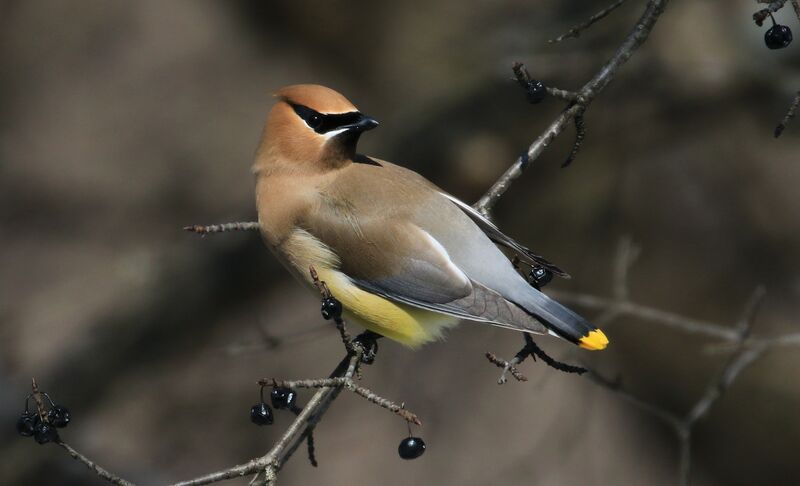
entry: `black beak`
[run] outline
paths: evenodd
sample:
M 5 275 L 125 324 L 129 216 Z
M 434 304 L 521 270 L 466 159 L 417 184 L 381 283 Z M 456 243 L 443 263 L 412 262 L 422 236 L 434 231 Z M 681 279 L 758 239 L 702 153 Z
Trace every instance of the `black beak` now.
M 359 119 L 354 123 L 349 124 L 342 127 L 348 129 L 348 131 L 359 133 L 370 130 L 378 126 L 379 122 L 373 118 L 366 115 L 360 114 Z

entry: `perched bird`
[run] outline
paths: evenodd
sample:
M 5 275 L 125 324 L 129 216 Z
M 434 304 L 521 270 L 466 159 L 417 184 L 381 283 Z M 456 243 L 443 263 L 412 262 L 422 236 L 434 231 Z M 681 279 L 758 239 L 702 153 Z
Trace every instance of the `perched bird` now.
M 497 245 L 507 247 L 525 261 L 544 266 L 557 275 L 564 272 L 502 233 L 494 224 L 473 209 L 414 172 L 391 163 L 356 153 L 359 135 L 378 126 L 378 121 L 362 113 L 340 93 L 320 85 L 293 85 L 276 92 L 277 102 L 269 113 L 253 168 L 256 178 L 256 198 L 260 228 L 267 244 L 279 259 L 302 283 L 313 284 L 309 270 L 312 266 L 344 308 L 344 316 L 374 332 L 413 347 L 438 338 L 445 329 L 464 319 L 535 333 L 550 333 L 592 350 L 604 349 L 608 342 L 604 333 L 570 310 L 533 288 L 517 271 Z

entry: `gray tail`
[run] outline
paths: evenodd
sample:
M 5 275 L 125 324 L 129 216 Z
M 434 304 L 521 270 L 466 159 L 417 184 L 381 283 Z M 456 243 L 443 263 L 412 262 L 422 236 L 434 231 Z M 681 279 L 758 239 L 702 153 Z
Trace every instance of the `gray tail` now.
M 525 293 L 524 299 L 515 300 L 514 302 L 529 314 L 545 324 L 545 326 L 555 334 L 573 343 L 590 350 L 601 350 L 607 346 L 608 340 L 602 331 L 574 312 L 536 289 L 529 287 L 529 291 Z

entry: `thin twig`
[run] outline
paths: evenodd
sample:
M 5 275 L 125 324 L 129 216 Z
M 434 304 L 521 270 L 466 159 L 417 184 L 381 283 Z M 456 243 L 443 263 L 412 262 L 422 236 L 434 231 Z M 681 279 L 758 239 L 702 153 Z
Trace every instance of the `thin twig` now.
M 488 361 L 503 369 L 501 375 L 498 380 L 498 384 L 505 384 L 507 381 L 506 374 L 509 373 L 518 381 L 528 381 L 528 378 L 519 371 L 516 367 L 517 364 L 521 363 L 528 354 L 526 353 L 521 359 L 519 353 L 510 361 L 503 360 L 490 352 L 486 352 L 485 355 Z
M 233 223 L 228 223 L 213 225 L 197 225 L 185 226 L 183 229 L 187 231 L 196 233 L 204 236 L 210 234 L 238 231 L 246 231 L 257 230 L 261 227 L 258 222 L 231 222 Z
M 64 442 L 59 440 L 55 443 L 62 447 L 74 459 L 82 463 L 99 477 L 108 482 L 120 486 L 136 486 L 131 482 L 126 480 L 114 474 L 103 468 Z
M 42 394 L 34 377 L 31 380 L 32 396 L 36 404 L 38 419 L 44 422 L 47 421 L 47 417 L 44 411 L 44 406 L 41 395 Z
M 783 132 L 786 128 L 789 123 L 793 120 L 796 115 L 797 111 L 800 106 L 800 91 L 798 91 L 795 96 L 786 114 L 782 120 L 775 129 L 774 134 L 775 138 L 780 137 Z
M 357 385 L 355 381 L 351 378 L 345 377 L 337 378 L 293 380 L 279 380 L 272 378 L 259 380 L 259 385 L 263 386 L 297 388 L 320 388 L 343 387 L 352 392 L 364 398 L 370 402 L 396 414 L 408 422 L 418 425 L 422 425 L 420 420 L 417 415 L 407 410 L 401 405 L 380 396 L 367 388 Z
M 318 463 L 316 457 L 313 430 L 309 430 L 306 438 L 308 458 L 310 463 L 313 467 L 318 467 Z
M 758 26 L 762 26 L 764 21 L 774 13 L 783 8 L 787 0 L 755 0 L 759 3 L 769 4 L 766 8 L 762 9 L 753 14 L 753 19 Z M 799 19 L 800 17 L 800 10 L 796 9 Z M 797 2 L 796 0 L 792 0 L 794 6 Z
M 620 315 L 626 315 L 672 327 L 691 333 L 701 334 L 729 341 L 736 339 L 736 331 L 717 323 L 705 321 L 639 304 L 627 301 L 620 302 L 614 299 L 586 294 L 553 291 L 549 293 L 562 302 L 591 309 L 606 310 L 612 309 Z
M 569 155 L 566 160 L 562 163 L 561 167 L 564 168 L 568 167 L 574 161 L 583 145 L 586 134 L 585 121 L 584 119 L 585 107 L 575 114 L 573 120 L 576 132 L 576 137 Z
M 627 0 L 617 0 L 615 3 L 596 13 L 586 21 L 573 27 L 568 32 L 548 41 L 550 43 L 558 43 L 568 38 L 575 38 L 579 37 L 581 33 L 600 20 L 607 16 L 623 4 Z
M 537 85 L 541 85 L 540 81 L 533 79 L 525 66 L 520 62 L 514 62 L 512 65 L 512 70 L 518 83 L 529 95 L 529 100 L 533 103 L 538 103 L 542 99 L 534 97 L 534 93 L 530 93 Z M 578 93 L 552 87 L 545 87 L 547 94 L 554 97 L 570 102 L 575 102 L 578 98 Z
M 640 255 L 640 248 L 636 246 L 630 236 L 625 236 L 620 239 L 614 260 L 612 286 L 614 298 L 620 301 L 626 301 L 629 297 L 629 271 Z

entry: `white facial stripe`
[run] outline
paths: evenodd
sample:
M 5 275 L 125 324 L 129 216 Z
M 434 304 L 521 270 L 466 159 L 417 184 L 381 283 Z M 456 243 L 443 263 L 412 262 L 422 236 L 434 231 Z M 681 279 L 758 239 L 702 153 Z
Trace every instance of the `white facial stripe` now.
M 348 130 L 348 128 L 340 128 L 342 129 L 333 130 L 326 132 L 322 135 L 325 139 L 329 139 L 344 132 Z

